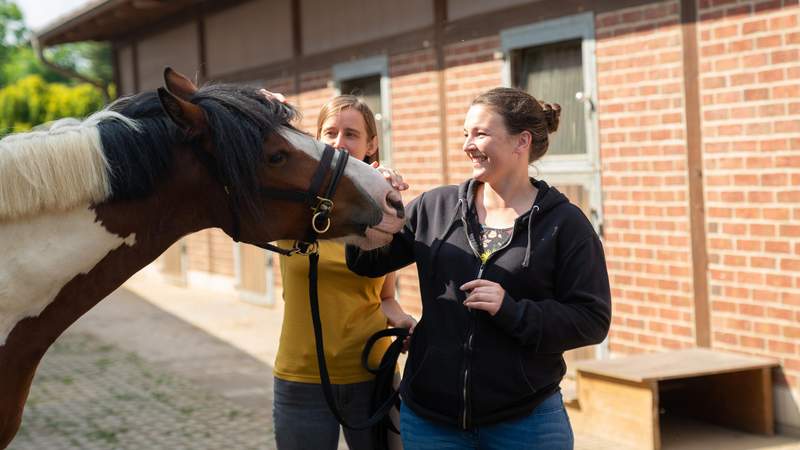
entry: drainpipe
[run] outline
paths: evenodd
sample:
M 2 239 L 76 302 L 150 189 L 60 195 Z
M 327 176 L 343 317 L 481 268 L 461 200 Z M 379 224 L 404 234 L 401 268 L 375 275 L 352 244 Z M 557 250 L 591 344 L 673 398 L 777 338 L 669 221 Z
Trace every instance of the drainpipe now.
M 106 104 L 110 103 L 111 100 L 108 91 L 108 85 L 85 76 L 73 70 L 56 64 L 45 57 L 44 52 L 44 47 L 41 46 L 37 38 L 32 38 L 32 44 L 39 59 L 44 65 L 53 70 L 66 77 L 76 79 L 89 84 L 97 88 L 101 93 Z

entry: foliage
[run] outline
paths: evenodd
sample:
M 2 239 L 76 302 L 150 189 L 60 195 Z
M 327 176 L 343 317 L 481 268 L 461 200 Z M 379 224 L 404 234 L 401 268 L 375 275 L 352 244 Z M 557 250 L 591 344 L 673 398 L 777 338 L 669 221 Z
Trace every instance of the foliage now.
M 0 137 L 11 131 L 24 131 L 42 123 L 65 117 L 83 117 L 102 107 L 104 102 L 103 96 L 96 87 L 68 77 L 48 67 L 40 61 L 28 37 L 30 33 L 24 25 L 22 13 L 12 0 L 0 0 Z M 108 87 L 110 98 L 114 96 L 112 59 L 110 46 L 106 43 L 90 42 L 78 42 L 45 49 L 47 59 L 57 65 L 79 73 Z
M 14 83 L 27 76 L 32 75 L 38 75 L 48 82 L 71 83 L 72 81 L 64 76 L 49 69 L 40 61 L 31 47 L 27 45 L 21 45 L 10 53 L 9 57 L 0 64 L 0 86 Z
M 18 7 L 14 3 L 7 0 L 0 0 L 0 61 L 5 61 L 11 51 L 22 41 L 27 30 L 24 25 L 22 14 Z
M 15 83 L 0 89 L 0 135 L 10 132 L 16 132 L 25 131 L 39 124 L 65 117 L 84 117 L 103 107 L 103 98 L 96 88 L 88 84 L 81 84 L 70 86 L 60 83 L 48 83 L 39 75 L 31 75 L 19 80 Z
M 48 59 L 61 67 L 65 67 L 75 71 L 89 78 L 97 80 L 106 85 L 112 84 L 113 80 L 112 52 L 109 44 L 104 42 L 86 42 L 81 42 L 64 44 L 45 50 L 45 54 Z

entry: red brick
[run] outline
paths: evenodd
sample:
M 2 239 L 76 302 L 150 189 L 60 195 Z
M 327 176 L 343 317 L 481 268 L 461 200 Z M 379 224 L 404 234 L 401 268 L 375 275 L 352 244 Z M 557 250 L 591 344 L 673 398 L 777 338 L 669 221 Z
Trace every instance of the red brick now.
M 782 329 L 783 335 L 784 337 L 794 339 L 800 338 L 800 327 L 792 326 L 784 326 Z
M 797 345 L 791 342 L 772 340 L 768 340 L 768 351 L 776 353 L 782 353 L 793 354 L 797 352 Z
M 793 320 L 794 316 L 794 311 L 790 309 L 777 307 L 767 307 L 767 317 L 776 319 L 787 320 Z
M 740 339 L 741 344 L 745 347 L 753 348 L 758 349 L 765 349 L 765 340 L 762 338 L 747 336 L 741 336 Z

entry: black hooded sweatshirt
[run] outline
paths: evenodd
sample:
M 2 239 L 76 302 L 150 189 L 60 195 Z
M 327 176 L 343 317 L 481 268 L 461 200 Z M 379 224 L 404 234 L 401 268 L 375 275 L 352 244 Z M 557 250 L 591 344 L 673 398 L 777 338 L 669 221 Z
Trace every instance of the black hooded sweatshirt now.
M 545 399 L 556 392 L 566 370 L 563 351 L 602 342 L 610 326 L 611 306 L 608 276 L 601 242 L 586 216 L 553 186 L 531 179 L 538 193 L 530 210 L 516 219 L 511 237 L 506 245 L 492 254 L 483 265 L 478 254 L 478 221 L 474 203 L 474 193 L 479 181 L 469 180 L 459 186 L 446 186 L 424 193 L 408 205 L 406 225 L 387 246 L 369 252 L 347 245 L 347 266 L 357 274 L 375 278 L 413 263 L 417 264 L 423 311 L 412 337 L 401 390 L 403 401 L 418 415 L 466 429 L 528 415 Z M 466 295 L 459 286 L 478 277 L 499 283 L 506 293 L 499 311 L 493 316 L 482 310 L 470 310 L 463 305 Z

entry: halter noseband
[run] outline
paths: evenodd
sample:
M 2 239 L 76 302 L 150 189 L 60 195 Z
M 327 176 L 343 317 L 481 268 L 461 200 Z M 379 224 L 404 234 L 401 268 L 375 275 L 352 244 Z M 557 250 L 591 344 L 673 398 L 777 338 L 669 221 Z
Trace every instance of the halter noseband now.
M 296 241 L 291 249 L 286 249 L 270 244 L 254 244 L 259 247 L 285 255 L 292 255 L 297 254 L 308 255 L 316 253 L 318 249 L 317 237 L 330 229 L 330 216 L 334 207 L 332 199 L 345 168 L 349 158 L 347 150 L 337 150 L 326 144 L 322 156 L 307 191 L 291 190 L 261 187 L 258 193 L 263 197 L 281 200 L 303 203 L 309 206 L 312 211 L 312 217 L 310 225 L 304 238 Z M 238 243 L 240 239 L 240 212 L 234 201 L 229 201 L 233 222 L 232 239 Z M 332 165 L 334 155 L 336 155 L 336 163 L 329 182 L 324 194 L 319 194 L 326 176 Z M 226 185 L 226 192 L 230 191 Z

